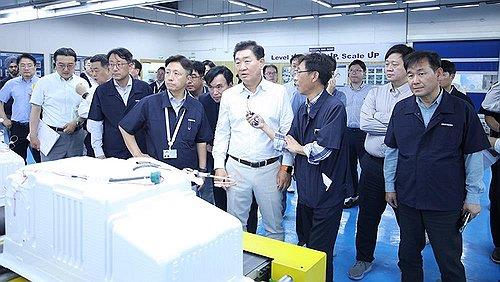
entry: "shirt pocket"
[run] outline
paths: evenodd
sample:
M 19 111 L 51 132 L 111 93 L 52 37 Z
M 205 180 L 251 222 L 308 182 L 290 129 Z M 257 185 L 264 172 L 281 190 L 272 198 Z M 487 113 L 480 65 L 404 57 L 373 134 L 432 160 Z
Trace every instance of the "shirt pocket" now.
M 194 144 L 196 140 L 197 133 L 198 133 L 201 122 L 201 119 L 195 116 L 187 116 L 183 122 L 183 127 L 182 125 L 181 130 L 183 130 L 183 134 L 185 138 L 185 141 L 190 144 Z M 178 134 L 179 138 L 181 134 L 181 132 L 180 131 Z

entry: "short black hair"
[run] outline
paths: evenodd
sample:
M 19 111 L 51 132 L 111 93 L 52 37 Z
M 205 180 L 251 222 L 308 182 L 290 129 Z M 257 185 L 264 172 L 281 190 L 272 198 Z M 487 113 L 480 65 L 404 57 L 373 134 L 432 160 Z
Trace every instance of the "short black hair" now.
M 70 56 L 74 58 L 75 62 L 77 61 L 77 57 L 76 52 L 71 48 L 64 47 L 57 49 L 54 53 L 53 59 L 55 63 L 57 59 L 57 56 Z
M 270 65 L 265 65 L 263 68 L 263 73 L 265 73 L 266 69 L 269 68 L 274 68 L 278 74 L 278 70 L 277 66 L 276 66 L 272 64 L 268 64 Z
M 167 65 L 173 62 L 177 62 L 181 64 L 181 65 L 186 71 L 188 75 L 191 75 L 193 70 L 193 66 L 192 61 L 181 55 L 174 55 L 172 56 L 171 56 L 165 60 L 165 67 L 169 66 Z
M 27 53 L 22 53 L 24 54 L 19 55 L 16 60 L 17 65 L 19 65 L 22 58 L 23 60 L 23 58 L 31 60 L 36 67 L 36 60 L 32 55 Z
M 333 75 L 335 71 L 337 66 L 337 62 L 336 61 L 332 55 L 327 55 L 328 59 L 329 58 L 332 65 L 332 71 L 331 69 L 332 75 Z
M 440 57 L 437 53 L 429 51 L 416 51 L 404 57 L 404 66 L 406 70 L 411 67 L 420 62 L 424 60 L 426 60 L 429 64 L 432 70 L 435 71 L 439 68 L 441 67 L 441 61 Z
M 392 46 L 387 52 L 384 59 L 385 60 L 387 60 L 388 57 L 393 54 L 396 53 L 400 54 L 403 58 L 414 51 L 414 49 L 403 44 L 399 44 Z
M 204 78 L 208 86 L 213 81 L 215 77 L 221 74 L 223 75 L 228 85 L 230 85 L 233 81 L 233 74 L 230 69 L 225 66 L 218 66 L 211 68 L 207 73 Z
M 208 66 L 207 65 L 211 68 L 215 67 L 216 66 L 215 63 L 210 60 L 205 60 L 202 62 L 204 66 Z
M 294 54 L 290 59 L 289 61 L 291 65 L 294 60 L 299 60 L 300 62 L 300 59 L 304 57 L 304 54 Z
M 139 75 L 141 75 L 142 69 L 142 65 L 137 59 L 133 59 L 132 62 L 134 64 L 134 68 L 139 70 Z
M 456 74 L 456 67 L 454 63 L 448 60 L 441 60 L 441 67 L 443 70 L 443 72 L 446 72 L 452 75 Z
M 88 60 L 89 62 L 92 57 L 87 57 L 85 59 L 84 57 L 84 62 L 85 64 Z
M 198 61 L 192 61 L 192 66 L 193 70 L 197 72 L 202 78 L 205 72 L 205 66 L 202 62 Z
M 107 56 L 108 62 L 110 57 L 113 54 L 117 55 L 120 58 L 126 60 L 127 63 L 132 63 L 133 59 L 133 55 L 128 49 L 121 47 L 113 49 L 112 50 L 108 52 Z
M 336 64 L 335 59 L 325 54 L 321 53 L 311 53 L 304 56 L 300 61 L 300 63 L 304 62 L 307 71 L 314 71 L 318 72 L 320 81 L 322 85 L 326 87 L 334 72 L 336 68 Z
M 107 58 L 107 55 L 103 54 L 97 54 L 90 58 L 90 62 L 92 63 L 99 62 L 101 66 L 102 67 L 104 68 L 109 66 L 109 62 Z
M 259 45 L 254 41 L 248 40 L 250 41 L 244 41 L 237 43 L 234 49 L 233 58 L 234 59 L 236 55 L 237 52 L 245 50 L 251 50 L 254 55 L 255 55 L 257 59 L 261 59 L 265 56 L 264 49 L 263 47 Z
M 161 70 L 165 71 L 165 67 L 162 66 L 158 68 L 157 71 Z
M 366 64 L 362 61 L 358 59 L 357 59 L 353 61 L 349 64 L 348 69 L 348 70 L 352 67 L 350 66 L 356 65 L 360 66 L 362 68 L 365 73 L 367 69 Z

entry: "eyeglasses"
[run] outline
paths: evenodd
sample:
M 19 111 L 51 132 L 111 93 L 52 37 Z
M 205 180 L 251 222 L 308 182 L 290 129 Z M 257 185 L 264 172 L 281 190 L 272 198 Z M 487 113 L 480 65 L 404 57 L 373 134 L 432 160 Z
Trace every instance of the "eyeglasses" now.
M 128 63 L 111 63 L 110 62 L 109 67 L 112 69 L 116 67 L 119 69 L 120 69 L 126 65 L 128 65 Z
M 75 64 L 73 63 L 66 64 L 60 63 L 56 63 L 56 66 L 59 68 L 64 69 L 68 68 L 66 69 L 71 69 L 75 67 Z
M 27 68 L 32 68 L 35 66 L 32 64 L 21 64 L 18 66 L 22 69 Z
M 295 75 L 297 75 L 301 73 L 308 73 L 313 71 L 311 70 L 301 70 L 297 69 L 296 71 L 295 69 Z

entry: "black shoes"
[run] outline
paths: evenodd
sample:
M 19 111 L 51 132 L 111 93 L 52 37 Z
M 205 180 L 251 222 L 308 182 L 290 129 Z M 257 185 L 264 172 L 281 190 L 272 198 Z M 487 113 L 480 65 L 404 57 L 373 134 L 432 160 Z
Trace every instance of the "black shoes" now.
M 491 255 L 491 257 L 490 257 L 492 261 L 498 264 L 500 264 L 500 247 L 496 247 L 498 248 L 495 248 Z

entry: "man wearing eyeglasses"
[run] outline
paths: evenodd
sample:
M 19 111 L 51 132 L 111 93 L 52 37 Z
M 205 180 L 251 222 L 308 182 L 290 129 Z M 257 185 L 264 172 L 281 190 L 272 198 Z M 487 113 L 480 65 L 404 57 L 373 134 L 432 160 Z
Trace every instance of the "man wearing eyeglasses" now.
M 39 150 L 40 144 L 48 141 L 38 139 L 38 128 L 40 121 L 40 115 L 43 109 L 43 114 L 42 121 L 52 129 L 59 134 L 59 138 L 47 154 L 41 153 L 41 162 L 49 161 L 83 155 L 83 142 L 85 135 L 81 127 L 82 121 L 77 114 L 78 107 L 82 100 L 81 96 L 76 93 L 76 86 L 80 83 L 86 83 L 86 81 L 74 74 L 77 56 L 73 49 L 64 47 L 57 50 L 54 54 L 54 59 L 56 72 L 45 76 L 38 80 L 33 90 L 30 102 L 32 104 L 30 116 L 30 143 L 33 148 Z
M 197 99 L 202 95 L 209 92 L 208 87 L 204 85 L 203 81 L 203 77 L 205 72 L 205 67 L 202 62 L 196 61 L 192 61 L 193 65 L 193 69 L 192 73 L 189 77 L 186 88 L 189 92 L 191 96 Z
M 20 68 L 21 72 L 21 76 L 9 80 L 0 91 L 0 118 L 3 118 L 3 125 L 10 130 L 11 136 L 11 140 L 13 143 L 13 151 L 20 155 L 26 163 L 27 151 L 29 142 L 26 138 L 29 132 L 29 120 L 31 108 L 30 100 L 33 87 L 38 80 L 36 74 L 36 60 L 31 54 L 21 54 L 17 59 L 17 64 Z M 12 98 L 13 100 L 12 117 L 7 117 L 4 108 L 5 103 Z M 40 156 L 39 152 L 35 150 L 31 150 L 33 156 L 36 162 L 40 162 Z
M 306 102 L 302 104 L 294 118 L 291 128 L 285 139 L 287 150 L 295 155 L 295 174 L 297 182 L 298 199 L 296 215 L 297 221 L 296 228 L 300 243 L 304 243 L 307 247 L 327 253 L 326 281 L 333 281 L 333 252 L 342 213 L 342 206 L 347 190 L 349 177 L 347 140 L 345 136 L 346 122 L 346 114 L 344 106 L 338 98 L 330 96 L 326 88 L 337 64 L 326 55 L 318 53 L 312 53 L 304 56 L 300 61 L 294 76 L 295 81 L 300 93 L 306 97 Z
M 107 57 L 112 75 L 112 79 L 105 83 L 97 87 L 93 97 L 87 123 L 87 128 L 91 136 L 91 145 L 97 158 L 113 157 L 122 159 L 126 159 L 132 157 L 122 138 L 118 128 L 118 124 L 123 117 L 143 98 L 151 94 L 151 89 L 146 82 L 132 78 L 130 71 L 134 66 L 133 61 L 133 57 L 129 50 L 122 48 L 117 48 L 108 52 Z M 144 130 L 137 133 L 137 141 L 141 150 L 146 150 L 146 143 Z
M 364 79 L 366 71 L 366 64 L 360 60 L 353 60 L 348 67 L 348 74 L 349 82 L 347 86 L 339 87 L 346 95 L 346 103 L 345 103 L 347 115 L 347 129 L 346 133 L 349 141 L 349 163 L 350 167 L 353 192 L 355 194 L 349 196 L 344 203 L 344 208 L 350 208 L 357 205 L 358 201 L 358 162 L 365 155 L 364 142 L 366 137 L 366 133 L 360 129 L 360 115 L 361 107 L 369 91 L 371 90 L 372 86 L 364 83 Z

